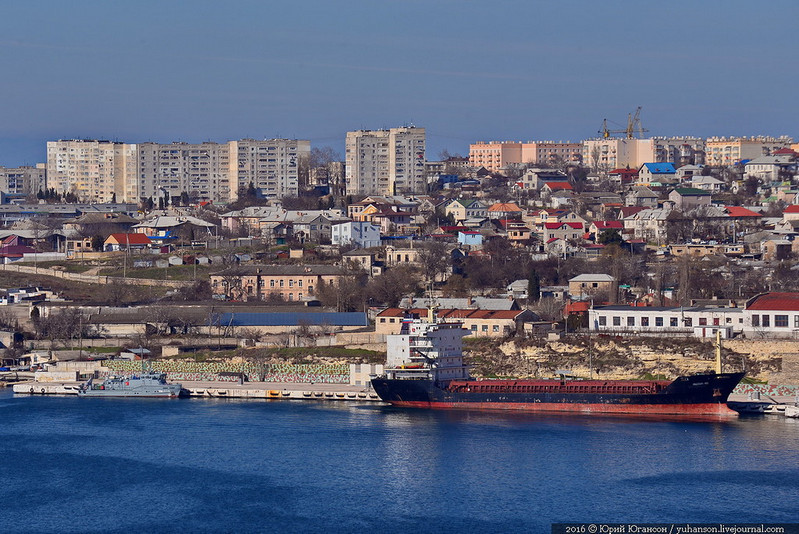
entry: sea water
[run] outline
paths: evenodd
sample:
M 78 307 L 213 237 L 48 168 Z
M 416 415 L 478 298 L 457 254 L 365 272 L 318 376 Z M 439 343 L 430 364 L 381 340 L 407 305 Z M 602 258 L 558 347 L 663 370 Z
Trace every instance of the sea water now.
M 16 395 L 0 390 L 0 532 L 549 532 L 552 522 L 799 522 L 799 421 L 777 416 L 748 417 L 726 422 L 682 422 L 600 417 L 407 410 L 380 405 L 324 401 L 101 399 Z

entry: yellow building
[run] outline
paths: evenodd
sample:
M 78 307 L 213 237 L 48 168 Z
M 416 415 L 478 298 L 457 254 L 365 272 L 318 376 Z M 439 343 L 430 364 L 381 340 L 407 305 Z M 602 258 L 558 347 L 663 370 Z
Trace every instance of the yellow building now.
M 718 137 L 708 138 L 706 142 L 706 163 L 710 165 L 723 166 L 735 165 L 744 160 L 770 155 L 775 151 L 781 148 L 790 147 L 793 140 L 785 136 L 777 138 L 776 137 L 740 137 L 736 138 Z

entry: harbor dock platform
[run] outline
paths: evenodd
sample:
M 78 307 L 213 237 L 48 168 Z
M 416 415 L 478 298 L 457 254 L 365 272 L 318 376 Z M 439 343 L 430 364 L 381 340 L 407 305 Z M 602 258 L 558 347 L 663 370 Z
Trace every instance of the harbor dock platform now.
M 344 401 L 382 402 L 374 391 L 370 387 L 342 384 L 250 382 L 245 383 L 204 381 L 198 382 L 180 381 L 190 397 L 289 400 L 319 400 Z M 12 386 L 14 393 L 41 395 L 76 395 L 80 382 L 31 382 L 16 383 Z

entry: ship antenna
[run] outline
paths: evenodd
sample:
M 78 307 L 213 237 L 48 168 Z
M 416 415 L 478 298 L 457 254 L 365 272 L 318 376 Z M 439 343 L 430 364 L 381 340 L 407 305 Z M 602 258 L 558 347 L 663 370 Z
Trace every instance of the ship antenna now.
M 715 356 L 715 371 L 717 375 L 722 373 L 721 346 L 721 332 L 719 328 L 716 331 Z

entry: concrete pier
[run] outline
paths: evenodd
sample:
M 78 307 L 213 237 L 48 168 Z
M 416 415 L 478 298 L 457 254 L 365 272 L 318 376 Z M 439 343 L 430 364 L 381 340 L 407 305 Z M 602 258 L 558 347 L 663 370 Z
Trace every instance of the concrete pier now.
M 181 383 L 184 389 L 189 392 L 189 397 L 288 400 L 319 400 L 342 401 L 382 402 L 371 388 L 341 384 L 330 384 L 245 382 L 244 384 L 223 382 L 191 382 L 185 381 Z M 13 392 L 19 394 L 48 395 L 76 395 L 81 382 L 21 382 L 13 385 Z

